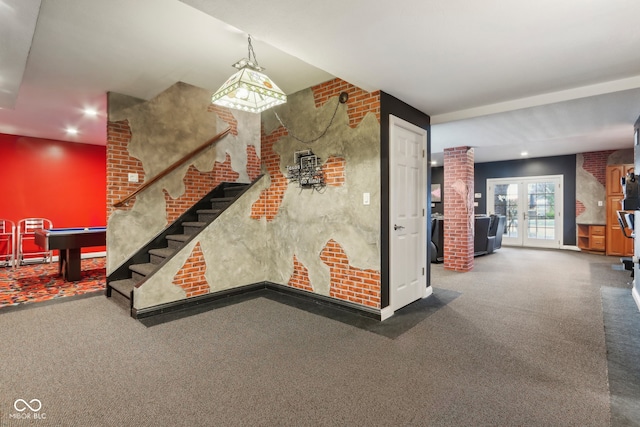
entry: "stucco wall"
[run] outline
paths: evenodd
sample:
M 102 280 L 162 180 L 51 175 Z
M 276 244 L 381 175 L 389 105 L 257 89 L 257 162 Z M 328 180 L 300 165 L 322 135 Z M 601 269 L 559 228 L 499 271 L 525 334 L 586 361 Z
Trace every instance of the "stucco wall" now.
M 108 151 L 119 144 L 124 145 L 129 158 L 119 159 L 122 155 L 108 157 L 108 187 L 117 187 L 126 181 L 127 172 L 136 170 L 134 164 L 139 162 L 142 168 L 141 181 L 151 179 L 172 164 L 226 128 L 228 124 L 208 108 L 211 104 L 209 91 L 182 83 L 177 83 L 149 101 L 123 102 L 124 97 L 112 94 L 108 97 L 109 107 L 109 123 L 125 124 L 129 128 L 130 137 L 128 141 L 108 131 Z M 236 182 L 248 182 L 251 178 L 247 172 L 248 152 L 260 155 L 259 118 L 252 114 L 241 112 L 233 112 L 237 122 L 237 130 L 181 166 L 139 195 L 126 207 L 119 209 L 111 208 L 108 220 L 107 243 L 107 275 L 116 268 L 168 225 L 168 205 L 188 195 L 186 203 L 191 205 L 193 200 L 203 196 L 222 180 L 229 180 L 225 169 L 233 170 Z M 186 186 L 192 180 L 186 179 L 190 169 L 209 174 L 209 187 L 200 190 L 201 194 Z M 116 202 L 115 196 L 118 192 L 108 192 L 108 203 L 110 207 Z M 226 162 L 226 168 L 221 167 Z
M 140 309 L 188 298 L 193 292 L 210 293 L 264 281 L 293 286 L 303 280 L 308 291 L 380 309 L 380 144 L 379 97 L 337 79 L 289 96 L 288 103 L 276 109 L 287 129 L 278 122 L 273 111 L 262 113 L 262 134 L 260 138 L 260 116 L 228 110 L 237 121 L 237 135 L 227 137 L 192 163 L 200 170 L 215 170 L 215 162 L 227 162 L 238 175 L 239 183 L 254 178 L 247 170 L 247 152 L 254 150 L 261 159 L 261 170 L 266 175 L 199 235 L 135 290 L 134 307 Z M 210 92 L 179 84 L 147 103 L 134 103 L 112 113 L 110 120 L 131 125 L 131 137 L 127 152 L 143 164 L 145 177 L 153 176 L 181 155 L 224 128 L 231 119 L 225 114 L 210 114 Z M 132 207 L 114 211 L 109 220 L 110 269 L 116 267 L 167 225 L 165 197 L 178 198 L 184 191 L 185 165 L 136 199 Z M 318 191 L 300 187 L 286 178 L 287 166 L 294 163 L 294 152 L 310 149 L 323 161 L 328 185 Z M 326 134 L 310 145 L 297 141 L 292 134 L 302 139 L 315 139 L 330 124 Z M 338 94 L 348 90 L 350 97 L 348 104 L 338 104 Z M 363 205 L 363 193 L 370 193 L 370 204 Z M 165 121 L 160 131 L 153 126 L 156 121 Z
M 605 151 L 576 154 L 576 223 L 581 224 L 606 224 L 606 166 L 609 165 L 633 163 L 633 149 L 627 149 L 629 150 Z M 598 202 L 602 202 L 602 206 L 598 206 Z
M 353 129 L 349 124 L 349 118 L 346 105 L 338 104 L 338 97 L 334 96 L 319 108 L 315 107 L 313 91 L 309 89 L 290 96 L 286 107 L 280 107 L 277 111 L 286 127 L 300 139 L 310 140 L 321 134 L 338 108 L 332 124 L 325 136 L 310 144 L 299 142 L 288 133 L 273 144 L 272 151 L 278 156 L 270 157 L 277 167 L 276 173 L 286 175 L 288 165 L 293 165 L 294 152 L 309 149 L 324 161 L 331 157 L 343 158 L 345 162 L 344 182 L 339 185 L 328 185 L 320 191 L 302 189 L 295 183 L 287 183 L 277 214 L 269 223 L 269 245 L 272 265 L 267 280 L 287 286 L 294 272 L 294 257 L 306 268 L 312 291 L 324 295 L 331 295 L 332 280 L 329 266 L 321 258 L 321 253 L 331 240 L 340 245 L 346 254 L 349 266 L 354 269 L 380 271 L 380 137 L 379 124 L 375 114 L 367 114 Z M 266 112 L 262 116 L 266 134 L 278 128 L 280 124 L 274 121 L 275 114 Z M 371 193 L 371 205 L 363 205 L 363 193 Z

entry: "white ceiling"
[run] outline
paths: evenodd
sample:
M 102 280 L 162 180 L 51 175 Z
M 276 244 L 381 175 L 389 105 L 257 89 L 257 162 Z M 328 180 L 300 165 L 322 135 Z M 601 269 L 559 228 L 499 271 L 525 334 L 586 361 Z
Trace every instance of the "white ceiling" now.
M 39 0 L 0 0 L 0 132 L 97 144 L 105 144 L 105 93 L 110 90 L 148 100 L 178 80 L 215 91 L 233 71 L 230 65 L 247 55 L 246 34 L 251 33 L 258 62 L 285 92 L 292 93 L 337 76 L 367 90 L 382 90 L 432 116 L 432 150 L 436 159 L 445 147 L 474 145 L 477 162 L 518 158 L 523 150 L 533 157 L 632 147 L 633 124 L 640 111 L 640 0 L 399 0 L 394 2 L 362 0 L 326 0 L 301 4 L 298 0 L 135 0 L 42 0 L 36 26 L 35 18 Z M 87 106 L 99 109 L 98 117 L 86 117 L 81 110 Z M 64 134 L 65 126 L 79 127 L 78 136 Z

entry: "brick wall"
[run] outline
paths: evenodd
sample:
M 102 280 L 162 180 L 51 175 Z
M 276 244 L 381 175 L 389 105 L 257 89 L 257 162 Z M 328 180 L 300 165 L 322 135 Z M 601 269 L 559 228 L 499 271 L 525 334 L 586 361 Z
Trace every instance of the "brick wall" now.
M 350 266 L 348 258 L 338 243 L 331 240 L 319 256 L 331 269 L 331 297 L 373 307 L 380 308 L 380 272 L 372 270 L 361 270 Z M 273 149 L 273 145 L 289 133 L 281 126 L 267 135 L 263 130 L 261 151 L 263 164 L 271 177 L 271 186 L 264 190 L 252 207 L 251 217 L 257 220 L 264 218 L 268 221 L 273 221 L 279 211 L 283 197 L 288 185 L 288 179 L 280 172 L 280 157 Z M 331 97 L 337 97 L 342 92 L 348 92 L 347 112 L 350 127 L 355 129 L 367 113 L 373 113 L 380 121 L 380 91 L 370 93 L 339 79 L 334 79 L 311 88 L 313 93 L 316 108 L 322 107 Z M 346 184 L 346 160 L 338 155 L 324 160 L 323 169 L 326 185 L 341 186 Z M 312 291 L 312 285 L 308 280 L 308 274 L 305 266 L 294 257 L 294 272 L 288 283 L 291 286 Z
M 444 268 L 456 271 L 470 271 L 474 264 L 474 224 L 473 220 L 474 214 L 473 200 L 474 192 L 474 153 L 472 148 L 466 147 L 457 147 L 444 150 L 444 211 L 445 215 L 444 230 Z
M 344 158 L 332 156 L 325 163 L 323 167 L 323 172 L 325 177 L 325 181 L 327 185 L 332 186 L 341 186 L 345 184 L 345 170 L 346 162 Z
M 371 112 L 375 114 L 379 123 L 380 121 L 380 91 L 367 92 L 343 80 L 337 78 L 318 85 L 311 88 L 314 94 L 316 108 L 319 108 L 331 98 L 337 96 L 342 92 L 346 92 L 349 96 L 347 104 L 347 111 L 350 127 L 356 127 L 365 116 L 367 114 Z
M 200 243 L 197 243 L 189 257 L 185 262 L 182 267 L 174 277 L 173 284 L 181 287 L 186 293 L 187 298 L 208 293 L 210 292 L 210 288 L 205 276 L 206 266 L 203 253 L 201 249 Z
M 123 199 L 130 194 L 144 181 L 145 177 L 144 170 L 141 162 L 137 159 L 129 155 L 127 148 L 131 139 L 131 132 L 128 121 L 111 122 L 107 122 L 107 218 L 109 218 L 114 210 L 113 205 Z M 128 173 L 137 173 L 139 178 L 139 183 L 128 183 Z M 126 206 L 118 209 L 129 210 L 133 206 L 134 198 Z
M 183 213 L 200 200 L 214 188 L 222 182 L 234 182 L 238 179 L 239 174 L 231 169 L 231 160 L 228 153 L 224 163 L 220 163 L 216 162 L 212 171 L 200 172 L 191 164 L 183 180 L 185 187 L 185 193 L 179 197 L 174 199 L 164 190 L 166 206 L 167 218 L 167 222 L 171 223 L 177 219 Z
M 294 271 L 288 283 L 289 286 L 308 291 L 313 293 L 313 288 L 312 288 L 308 274 L 308 269 L 299 261 L 295 254 L 293 258 Z
M 129 155 L 128 148 L 132 136 L 128 121 L 107 122 L 107 218 L 111 215 L 114 209 L 113 204 L 119 201 L 133 192 L 144 182 L 145 176 L 142 164 L 139 160 Z M 239 174 L 231 169 L 231 159 L 227 153 L 225 162 L 221 163 L 216 162 L 212 170 L 203 172 L 199 171 L 191 165 L 183 179 L 186 191 L 179 197 L 174 199 L 165 191 L 166 210 L 168 223 L 172 222 L 214 188 L 222 182 L 234 182 L 238 180 Z M 260 160 L 257 155 L 255 147 L 248 145 L 247 150 L 247 172 L 251 181 L 260 175 Z M 237 135 L 237 122 L 229 110 L 223 107 L 211 106 L 207 110 L 216 114 L 231 126 L 231 133 Z M 128 173 L 137 173 L 139 177 L 139 183 L 128 183 Z M 135 197 L 126 206 L 118 209 L 128 210 L 134 205 Z
M 375 270 L 355 268 L 349 265 L 349 261 L 343 249 L 338 243 L 333 240 L 329 240 L 321 253 L 320 258 L 330 269 L 331 284 L 330 291 L 330 296 L 371 307 L 380 308 L 380 272 Z
M 587 172 L 591 174 L 604 186 L 606 186 L 606 171 L 607 161 L 610 155 L 616 151 L 610 150 L 608 151 L 603 151 L 583 153 L 584 162 L 583 163 L 583 169 Z

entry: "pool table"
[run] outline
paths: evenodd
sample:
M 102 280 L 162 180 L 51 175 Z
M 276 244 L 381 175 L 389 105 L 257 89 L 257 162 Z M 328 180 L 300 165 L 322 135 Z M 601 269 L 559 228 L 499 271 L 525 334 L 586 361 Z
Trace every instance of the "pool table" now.
M 59 272 L 66 281 L 78 281 L 81 277 L 81 248 L 85 247 L 102 246 L 106 246 L 106 227 L 89 227 L 83 228 L 80 227 L 76 228 L 65 228 L 43 229 L 35 230 L 35 243 L 45 250 L 59 250 Z

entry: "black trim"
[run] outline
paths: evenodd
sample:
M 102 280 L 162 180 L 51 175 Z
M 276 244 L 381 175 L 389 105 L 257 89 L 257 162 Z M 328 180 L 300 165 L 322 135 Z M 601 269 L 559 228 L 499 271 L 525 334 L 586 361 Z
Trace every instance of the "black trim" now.
M 393 115 L 417 126 L 427 131 L 427 201 L 426 222 L 430 224 L 431 213 L 429 208 L 430 204 L 430 187 L 431 177 L 430 170 L 431 148 L 430 115 L 429 116 L 387 93 L 380 91 L 380 145 L 381 195 L 381 308 L 389 307 L 389 212 L 390 208 L 389 185 L 390 160 L 389 149 L 389 116 Z M 427 286 L 430 286 L 430 270 L 429 253 L 427 253 L 426 264 L 427 268 L 426 275 Z M 426 246 L 430 239 L 425 242 Z
M 291 287 L 270 282 L 259 282 L 257 283 L 199 296 L 141 309 L 132 309 L 132 317 L 138 319 L 142 319 L 163 314 L 187 310 L 200 306 L 214 305 L 232 297 L 245 296 L 257 292 L 266 290 L 283 294 L 296 296 L 315 303 L 327 305 L 335 307 L 378 320 L 381 320 L 380 311 L 348 302 Z

